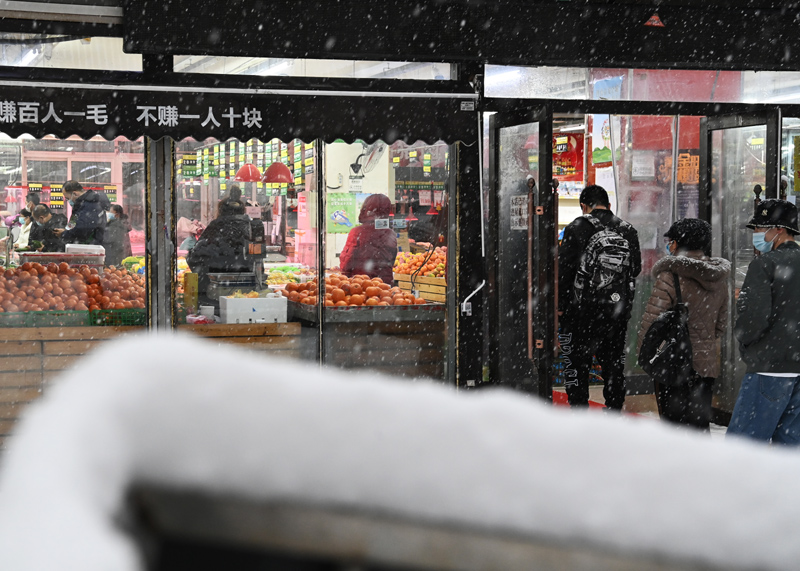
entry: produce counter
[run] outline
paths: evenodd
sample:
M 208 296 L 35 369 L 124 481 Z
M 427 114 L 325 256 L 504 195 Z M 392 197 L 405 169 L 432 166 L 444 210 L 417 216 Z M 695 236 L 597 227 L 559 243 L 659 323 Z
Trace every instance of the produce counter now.
M 298 358 L 300 354 L 300 347 L 301 323 L 264 323 L 262 324 L 227 324 L 179 325 L 177 330 L 191 333 L 215 341 L 238 344 L 249 350 L 277 355 L 289 358 Z
M 142 327 L 119 326 L 45 327 L 0 328 L 0 449 L 4 447 L 4 442 L 12 432 L 13 427 L 25 406 L 45 393 L 53 380 L 87 353 L 112 339 L 124 334 L 142 332 Z M 252 350 L 290 357 L 296 357 L 301 325 L 297 323 L 279 324 L 235 325 L 208 325 L 180 326 L 181 330 L 222 342 L 239 344 Z M 98 374 L 113 374 L 113 371 L 99 371 Z
M 354 306 L 325 308 L 323 338 L 325 345 L 325 364 L 350 369 L 370 369 L 397 376 L 424 377 L 443 380 L 445 375 L 446 331 L 444 305 L 427 305 L 413 306 Z M 289 318 L 316 328 L 318 321 L 318 307 L 289 301 Z
M 54 378 L 88 352 L 111 339 L 127 333 L 143 331 L 141 327 L 88 326 L 78 327 L 0 328 L 0 449 L 9 435 L 20 413 L 28 403 L 40 397 L 49 387 Z M 101 372 L 98 374 L 111 374 L 111 372 Z

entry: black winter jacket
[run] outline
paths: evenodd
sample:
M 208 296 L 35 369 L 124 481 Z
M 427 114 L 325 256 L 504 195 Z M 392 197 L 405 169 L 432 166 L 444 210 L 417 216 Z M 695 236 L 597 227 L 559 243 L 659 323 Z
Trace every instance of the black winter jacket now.
M 767 372 L 800 373 L 800 247 L 794 242 L 786 242 L 773 250 L 754 259 L 750 264 L 737 301 L 737 317 L 734 333 L 740 344 L 740 352 L 749 373 Z
M 106 223 L 106 216 L 105 211 L 108 198 L 90 189 L 76 199 L 68 225 L 62 237 L 65 243 L 103 245 Z
M 52 213 L 50 219 L 40 227 L 40 237 L 38 238 L 43 244 L 43 252 L 65 252 L 65 247 L 64 240 L 53 232 L 54 229 L 63 228 L 67 225 L 67 220 L 65 215 L 58 213 Z
M 592 224 L 581 215 L 565 227 L 563 237 L 559 248 L 558 275 L 559 298 L 558 305 L 559 311 L 569 313 L 571 308 L 574 279 L 581 262 L 581 257 L 589 240 L 597 231 Z M 631 275 L 634 279 L 641 271 L 641 255 L 637 231 L 628 223 L 615 216 L 610 210 L 594 209 L 589 215 L 595 217 L 606 227 L 618 228 L 618 233 L 629 242 L 631 253 Z

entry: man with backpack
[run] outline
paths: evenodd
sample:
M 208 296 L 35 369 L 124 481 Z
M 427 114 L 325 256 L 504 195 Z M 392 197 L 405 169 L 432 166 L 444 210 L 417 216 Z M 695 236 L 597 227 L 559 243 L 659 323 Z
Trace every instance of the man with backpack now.
M 635 291 L 635 279 L 641 271 L 641 255 L 637 231 L 628 223 L 615 216 L 611 211 L 607 191 L 598 185 L 589 185 L 582 191 L 579 200 L 583 214 L 565 228 L 559 251 L 559 275 L 558 284 L 560 332 L 558 337 L 564 362 L 565 386 L 571 407 L 589 406 L 589 375 L 594 355 L 597 359 L 602 371 L 606 408 L 620 410 L 625 401 L 625 383 L 624 374 L 626 333 Z

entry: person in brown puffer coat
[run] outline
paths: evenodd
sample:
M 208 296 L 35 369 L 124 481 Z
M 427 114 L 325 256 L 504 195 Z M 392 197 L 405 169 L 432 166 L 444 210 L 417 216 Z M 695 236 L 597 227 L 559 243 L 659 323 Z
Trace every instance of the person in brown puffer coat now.
M 676 297 L 673 273 L 679 277 L 683 303 L 687 304 L 689 316 L 688 325 L 693 354 L 693 377 L 686 385 L 670 386 L 655 382 L 655 392 L 660 416 L 671 422 L 688 425 L 707 430 L 711 419 L 712 385 L 720 370 L 718 341 L 727 326 L 728 304 L 728 277 L 731 267 L 730 262 L 722 258 L 710 257 L 711 225 L 700 219 L 684 219 L 674 223 L 665 235 L 669 256 L 661 259 L 653 267 L 652 274 L 656 280 L 643 317 L 638 338 L 638 350 L 648 329 L 660 314 L 674 306 Z

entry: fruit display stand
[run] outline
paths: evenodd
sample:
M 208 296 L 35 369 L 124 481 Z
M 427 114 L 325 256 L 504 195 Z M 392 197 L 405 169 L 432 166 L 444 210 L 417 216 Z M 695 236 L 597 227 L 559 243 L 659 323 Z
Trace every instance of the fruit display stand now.
M 370 369 L 397 376 L 443 379 L 446 346 L 445 309 L 443 305 L 429 305 L 324 307 L 324 324 L 325 364 L 350 369 Z M 289 319 L 315 325 L 319 320 L 319 307 L 290 301 L 288 305 Z
M 109 326 L 105 327 L 92 326 L 58 327 L 0 327 L 0 449 L 6 439 L 10 435 L 15 422 L 26 405 L 46 393 L 55 378 L 90 351 L 121 335 L 142 331 L 142 327 L 124 326 Z M 101 371 L 97 374 L 106 374 Z
M 429 301 L 442 303 L 446 301 L 446 279 L 437 277 L 429 277 L 418 275 L 413 277 L 413 289 L 412 286 L 412 275 L 407 274 L 393 273 L 396 284 L 405 292 L 412 293 Z M 412 289 L 418 290 L 414 293 Z

